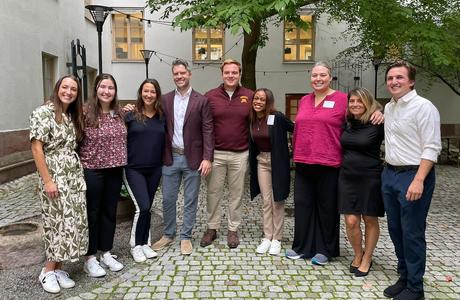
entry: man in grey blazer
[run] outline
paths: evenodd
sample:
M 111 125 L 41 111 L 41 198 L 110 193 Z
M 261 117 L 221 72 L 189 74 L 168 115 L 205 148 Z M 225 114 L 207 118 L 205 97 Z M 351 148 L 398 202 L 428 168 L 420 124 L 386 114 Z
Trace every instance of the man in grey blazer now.
M 182 255 L 188 255 L 192 253 L 193 249 L 191 241 L 191 235 L 196 219 L 198 196 L 201 176 L 205 177 L 210 173 L 213 159 L 214 145 L 213 123 L 211 111 L 206 97 L 193 90 L 190 84 L 191 72 L 186 61 L 178 59 L 172 62 L 172 74 L 176 89 L 162 96 L 162 102 L 166 118 L 167 130 L 163 160 L 164 164 L 162 172 L 163 178 L 162 182 L 163 204 L 164 233 L 161 239 L 152 245 L 153 250 L 159 250 L 173 244 L 176 233 L 176 206 L 181 180 L 184 179 L 184 199 L 183 222 L 180 234 L 180 246 Z

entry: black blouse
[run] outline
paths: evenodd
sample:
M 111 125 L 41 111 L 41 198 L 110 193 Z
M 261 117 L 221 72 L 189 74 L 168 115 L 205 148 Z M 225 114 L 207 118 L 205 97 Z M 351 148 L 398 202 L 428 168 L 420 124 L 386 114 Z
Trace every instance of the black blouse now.
M 362 124 L 360 121 L 352 119 L 349 124 L 345 124 L 345 129 L 341 137 L 341 143 L 343 151 L 343 160 L 342 167 L 346 169 L 372 169 L 381 170 L 382 164 L 380 157 L 380 149 L 384 136 L 384 125 Z

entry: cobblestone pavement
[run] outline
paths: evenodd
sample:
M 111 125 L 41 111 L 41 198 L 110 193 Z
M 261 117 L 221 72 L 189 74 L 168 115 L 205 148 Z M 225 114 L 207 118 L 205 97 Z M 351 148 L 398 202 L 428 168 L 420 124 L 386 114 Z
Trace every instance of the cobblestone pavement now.
M 382 299 L 383 289 L 397 280 L 394 250 L 386 228 L 386 219 L 381 219 L 381 235 L 374 257 L 374 263 L 371 271 L 365 279 L 356 279 L 348 273 L 348 266 L 352 258 L 352 251 L 346 239 L 343 224 L 341 228 L 341 256 L 323 267 L 312 266 L 309 260 L 288 260 L 282 256 L 256 255 L 255 249 L 262 237 L 260 200 L 251 201 L 247 193 L 244 198 L 243 221 L 240 231 L 242 244 L 236 249 L 229 249 L 226 244 L 226 222 L 224 222 L 213 245 L 203 249 L 199 245 L 199 241 L 206 228 L 205 188 L 203 184 L 193 241 L 194 251 L 191 256 L 181 256 L 178 241 L 168 249 L 160 251 L 158 259 L 139 264 L 128 263 L 120 275 L 97 280 L 76 278 L 77 284 L 83 285 L 83 290 L 62 292 L 59 298 L 80 299 L 198 299 L 250 299 Z M 430 299 L 460 299 L 460 213 L 460 168 L 449 166 L 437 166 L 437 184 L 427 224 L 427 263 L 425 277 L 425 298 Z M 31 194 L 33 188 L 29 186 L 35 181 L 35 176 L 27 176 L 15 182 L 0 186 L 0 208 L 1 224 L 9 223 L 31 215 L 39 213 L 38 202 Z M 287 214 L 284 233 L 283 249 L 289 249 L 293 238 L 292 197 L 286 204 Z M 161 212 L 161 192 L 153 204 L 155 212 Z M 133 260 L 126 253 L 120 257 L 124 262 Z M 42 289 L 37 282 L 33 289 Z M 128 232 L 129 226 L 123 225 L 121 227 Z M 39 298 L 46 298 L 44 291 Z M 124 243 L 129 243 L 126 235 Z M 157 237 L 162 233 L 155 233 Z

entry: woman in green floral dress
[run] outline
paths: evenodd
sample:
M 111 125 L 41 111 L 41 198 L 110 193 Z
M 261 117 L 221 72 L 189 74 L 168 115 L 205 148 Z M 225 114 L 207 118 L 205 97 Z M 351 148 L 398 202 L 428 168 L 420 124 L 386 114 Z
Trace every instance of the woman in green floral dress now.
M 63 261 L 75 261 L 87 252 L 88 235 L 85 192 L 86 188 L 81 164 L 76 152 L 77 144 L 82 139 L 83 127 L 82 116 L 81 87 L 76 77 L 69 75 L 61 78 L 56 84 L 50 100 L 43 105 L 34 110 L 30 118 L 30 136 L 32 152 L 40 176 L 39 183 L 39 197 L 41 201 L 46 259 L 45 266 L 42 270 L 39 279 L 45 291 L 52 293 L 58 293 L 61 288 L 72 288 L 76 283 L 61 269 Z

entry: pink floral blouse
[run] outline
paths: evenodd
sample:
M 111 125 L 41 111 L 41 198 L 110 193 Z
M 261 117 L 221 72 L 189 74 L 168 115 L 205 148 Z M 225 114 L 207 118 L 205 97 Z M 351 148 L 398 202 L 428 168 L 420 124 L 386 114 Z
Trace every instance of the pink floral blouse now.
M 127 164 L 127 130 L 124 123 L 123 117 L 112 113 L 103 113 L 99 118 L 99 127 L 93 127 L 85 126 L 84 134 L 84 138 L 80 148 L 80 159 L 84 168 L 91 169 L 97 169 L 110 168 L 124 166 Z

